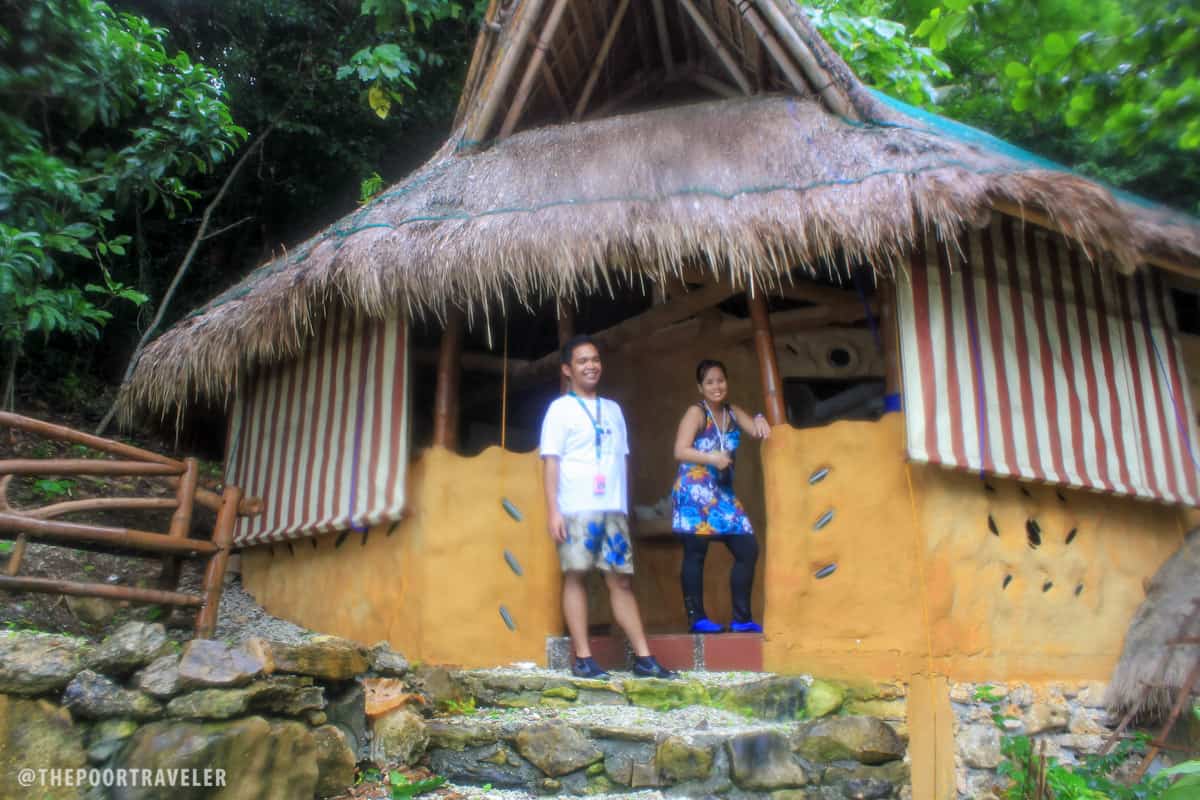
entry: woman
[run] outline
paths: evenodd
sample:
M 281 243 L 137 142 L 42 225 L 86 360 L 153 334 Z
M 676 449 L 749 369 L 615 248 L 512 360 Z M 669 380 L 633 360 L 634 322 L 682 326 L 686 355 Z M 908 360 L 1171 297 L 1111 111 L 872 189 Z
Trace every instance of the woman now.
M 681 462 L 673 491 L 673 529 L 682 539 L 684 550 L 681 579 L 690 632 L 698 633 L 719 633 L 724 627 L 708 619 L 703 607 L 703 570 L 709 542 L 717 536 L 730 550 L 735 560 L 731 573 L 733 619 L 730 629 L 735 632 L 761 632 L 763 628 L 752 620 L 750 597 L 758 551 L 751 524 L 742 505 L 733 492 L 733 467 L 741 431 L 758 438 L 769 437 L 770 427 L 762 414 L 752 417 L 740 408 L 727 402 L 727 379 L 725 366 L 719 361 L 704 359 L 696 367 L 696 378 L 701 400 L 686 411 L 678 427 L 674 448 L 675 459 Z

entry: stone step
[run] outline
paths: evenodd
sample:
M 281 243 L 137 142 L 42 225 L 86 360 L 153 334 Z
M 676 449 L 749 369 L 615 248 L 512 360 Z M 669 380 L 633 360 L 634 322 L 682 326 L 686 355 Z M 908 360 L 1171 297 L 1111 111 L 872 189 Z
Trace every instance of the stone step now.
M 699 634 L 681 633 L 660 633 L 647 635 L 650 650 L 664 666 L 676 670 L 745 671 L 763 671 L 763 635 L 747 633 Z M 633 655 L 624 637 L 619 635 L 597 635 L 589 638 L 589 644 L 594 658 L 605 669 L 627 670 L 632 667 Z M 547 666 L 553 669 L 569 669 L 574 659 L 569 637 L 547 637 Z
M 905 740 L 886 722 L 867 716 L 839 716 L 810 721 L 757 719 L 735 710 L 699 704 L 660 709 L 622 704 L 551 705 L 516 708 L 485 708 L 474 713 L 435 718 L 428 723 L 430 768 L 455 784 L 566 796 L 658 790 L 666 796 L 742 798 L 903 798 L 909 782 Z

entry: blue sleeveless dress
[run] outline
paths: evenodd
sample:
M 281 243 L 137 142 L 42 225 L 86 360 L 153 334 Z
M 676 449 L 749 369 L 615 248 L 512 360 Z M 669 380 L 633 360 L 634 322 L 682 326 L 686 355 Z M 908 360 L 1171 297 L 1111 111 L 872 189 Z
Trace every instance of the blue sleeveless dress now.
M 733 492 L 733 466 L 721 472 L 711 465 L 680 463 L 676 482 L 672 491 L 672 526 L 675 533 L 706 536 L 751 535 L 753 530 L 744 508 Z M 705 409 L 705 426 L 694 439 L 693 448 L 706 453 L 720 449 L 721 437 L 716 421 Z M 724 447 L 733 459 L 740 442 L 741 433 L 732 417 L 732 410 L 726 405 L 730 428 L 724 433 Z

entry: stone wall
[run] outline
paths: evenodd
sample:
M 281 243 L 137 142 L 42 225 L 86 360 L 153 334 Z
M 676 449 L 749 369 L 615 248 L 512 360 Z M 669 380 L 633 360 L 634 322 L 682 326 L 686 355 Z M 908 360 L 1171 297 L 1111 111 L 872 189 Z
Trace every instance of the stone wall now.
M 366 649 L 344 640 L 321 636 L 296 645 L 253 638 L 235 648 L 215 640 L 193 640 L 180 648 L 168 640 L 162 624 L 128 623 L 98 645 L 68 636 L 21 632 L 0 632 L 0 798 L 37 797 L 41 800 L 187 800 L 218 796 L 225 800 L 332 797 L 354 784 L 356 763 L 367 758 L 381 765 L 410 764 L 425 753 L 425 722 L 405 706 L 422 699 L 406 683 L 407 661 L 384 645 Z M 117 786 L 111 777 L 98 788 L 62 772 L 30 784 L 21 774 L 41 770 L 88 770 L 94 775 L 163 774 L 159 770 L 188 771 L 190 785 Z
M 1037 685 L 993 682 L 989 683 L 950 683 L 950 697 L 954 718 L 956 791 L 959 800 L 974 800 L 991 796 L 999 781 L 995 770 L 1002 760 L 1001 745 L 1003 736 L 1025 735 L 1031 738 L 1035 748 L 1044 747 L 1044 753 L 1064 764 L 1078 763 L 1080 756 L 1099 752 L 1111 730 L 1110 721 L 1103 702 L 1106 686 L 1098 682 L 1072 682 Z

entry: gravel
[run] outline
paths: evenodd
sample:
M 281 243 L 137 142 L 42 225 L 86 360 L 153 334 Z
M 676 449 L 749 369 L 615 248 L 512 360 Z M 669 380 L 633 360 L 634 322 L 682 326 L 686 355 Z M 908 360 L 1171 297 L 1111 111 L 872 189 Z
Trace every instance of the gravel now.
M 518 790 L 509 790 L 448 784 L 444 787 L 466 798 L 484 798 L 492 800 L 545 800 L 546 795 L 540 795 Z M 622 792 L 591 795 L 592 800 L 664 800 L 664 795 L 656 790 Z
M 235 645 L 249 638 L 256 637 L 289 644 L 301 643 L 313 637 L 315 633 L 289 621 L 278 618 L 265 611 L 244 588 L 238 575 L 232 575 L 226 579 L 220 605 L 215 638 Z
M 750 672 L 736 672 L 681 671 L 679 677 L 683 680 L 697 681 L 707 687 L 720 688 L 758 681 L 772 676 L 772 673 Z M 503 677 L 524 677 L 531 676 L 562 679 L 571 675 L 566 671 L 549 669 L 531 665 L 511 665 L 497 668 L 470 670 L 468 674 L 485 676 L 492 675 Z M 630 671 L 614 671 L 610 673 L 612 682 L 619 682 L 637 679 Z

